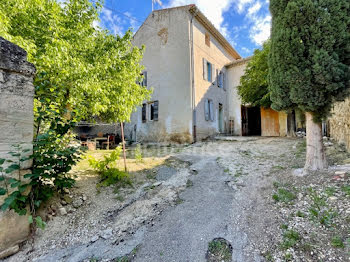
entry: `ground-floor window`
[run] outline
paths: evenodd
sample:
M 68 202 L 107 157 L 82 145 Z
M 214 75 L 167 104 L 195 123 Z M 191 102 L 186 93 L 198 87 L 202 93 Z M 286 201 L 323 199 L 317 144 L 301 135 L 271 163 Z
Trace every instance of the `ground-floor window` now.
M 213 100 L 209 99 L 206 99 L 205 104 L 205 120 L 208 121 L 214 121 L 214 111 Z
M 147 109 L 147 104 L 144 103 L 142 106 L 142 121 L 143 123 L 147 121 L 147 114 L 146 109 L 147 111 L 146 107 Z
M 159 103 L 158 101 L 154 101 L 149 103 L 149 120 L 152 121 L 157 121 L 158 119 L 158 115 Z

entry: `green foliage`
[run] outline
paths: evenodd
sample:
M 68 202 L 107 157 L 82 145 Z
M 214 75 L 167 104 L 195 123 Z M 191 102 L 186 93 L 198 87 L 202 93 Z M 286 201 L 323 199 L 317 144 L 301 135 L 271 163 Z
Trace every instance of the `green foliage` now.
M 94 23 L 99 20 L 99 16 L 102 6 L 100 1 L 93 3 L 88 0 L 66 0 L 64 6 L 53 0 L 9 0 L 0 2 L 0 35 L 25 49 L 28 54 L 28 60 L 36 66 L 37 72 L 34 82 L 35 91 L 34 106 L 35 131 L 33 155 L 22 157 L 24 151 L 18 144 L 13 156 L 19 160 L 15 163 L 0 158 L 0 183 L 0 195 L 7 195 L 1 209 L 12 209 L 21 215 L 26 214 L 28 204 L 31 213 L 56 192 L 73 185 L 75 179 L 67 174 L 79 159 L 82 153 L 80 147 L 74 145 L 74 140 L 70 131 L 79 120 L 97 117 L 107 122 L 128 121 L 133 110 L 150 95 L 151 91 L 137 84 L 135 80 L 140 80 L 140 74 L 143 68 L 138 62 L 142 59 L 143 49 L 131 45 L 132 32 L 128 31 L 123 37 L 112 35 L 107 31 L 95 27 Z M 32 172 L 22 177 L 7 179 L 7 175 L 19 172 L 20 162 L 33 159 Z M 127 175 L 111 169 L 105 172 L 106 181 L 116 180 Z M 42 225 L 36 216 L 33 224 Z
M 329 113 L 332 103 L 337 100 L 343 100 L 349 94 L 350 66 L 350 2 L 346 0 L 270 0 L 270 9 L 272 16 L 271 47 L 269 58 L 269 87 L 271 94 L 272 108 L 278 110 L 294 109 L 298 108 L 303 111 L 313 113 L 315 120 L 319 120 L 326 117 Z
M 348 196 L 350 196 L 350 185 L 346 185 L 342 186 L 341 190 Z
M 123 182 L 129 184 L 131 183 L 129 176 L 126 172 L 120 171 L 116 166 L 116 161 L 119 160 L 122 151 L 122 147 L 118 145 L 109 155 L 105 155 L 101 161 L 91 156 L 88 157 L 88 161 L 90 166 L 100 175 L 100 182 L 97 186 L 107 186 L 115 184 L 118 182 Z
M 47 133 L 38 136 L 34 142 L 33 153 L 28 156 L 28 152 L 22 149 L 21 145 L 14 147 L 15 151 L 9 153 L 16 159 L 17 163 L 12 160 L 1 159 L 2 164 L 0 168 L 1 174 L 1 179 L 5 187 L 0 187 L 0 194 L 7 195 L 1 207 L 1 210 L 12 209 L 20 215 L 24 215 L 28 212 L 27 207 L 29 206 L 31 213 L 39 207 L 41 203 L 49 199 L 55 192 L 59 192 L 66 188 L 72 187 L 75 181 L 68 173 L 73 165 L 80 159 L 82 152 L 80 147 L 70 145 L 71 138 L 68 134 L 60 136 L 52 130 L 48 130 Z M 33 159 L 33 164 L 32 171 L 22 176 L 20 172 L 21 163 Z M 42 225 L 37 220 L 35 225 Z M 7 164 L 7 168 L 3 167 Z
M 262 49 L 256 49 L 252 58 L 249 62 L 245 70 L 245 74 L 241 77 L 240 82 L 240 86 L 238 86 L 238 93 L 241 98 L 243 103 L 249 104 L 253 106 L 261 106 L 266 108 L 270 107 L 271 103 L 270 98 L 270 94 L 268 88 L 268 56 L 270 49 L 270 41 L 266 41 L 263 45 Z
M 318 222 L 322 225 L 329 227 L 334 226 L 334 221 L 333 223 L 334 218 L 338 215 L 337 212 L 333 211 L 331 208 L 329 209 L 327 204 L 325 198 L 317 193 L 315 190 L 310 187 L 309 190 L 308 188 L 310 198 L 312 201 L 311 206 L 309 209 L 310 219 L 313 221 Z
M 281 247 L 284 249 L 288 249 L 296 245 L 301 239 L 299 233 L 293 230 L 286 230 L 283 235 L 283 243 L 282 241 Z
M 135 151 L 134 155 L 135 153 L 135 158 L 137 162 L 141 163 L 143 160 L 142 152 L 141 147 L 141 146 L 139 143 L 136 147 Z
M 150 91 L 136 83 L 143 68 L 139 63 L 142 58 L 143 49 L 131 46 L 132 32 L 128 31 L 123 37 L 112 35 L 107 31 L 94 27 L 94 22 L 99 21 L 99 13 L 102 7 L 100 0 L 94 3 L 88 0 L 68 0 L 64 6 L 52 0 L 9 0 L 0 2 L 0 35 L 24 48 L 28 53 L 28 60 L 36 66 L 38 74 L 34 82 L 37 98 L 34 108 L 44 107 L 43 110 L 58 110 L 61 115 L 74 112 L 74 118 L 78 120 L 97 116 L 107 122 L 128 121 L 133 110 L 149 95 Z M 46 97 L 51 99 L 50 104 L 45 101 Z
M 285 188 L 278 188 L 277 193 L 276 193 L 271 197 L 277 202 L 282 202 L 287 203 L 291 202 L 296 199 L 296 197 L 295 193 Z
M 231 261 L 232 259 L 232 252 L 231 248 L 228 243 L 223 239 L 220 238 L 216 239 L 212 240 L 214 241 L 209 242 L 208 247 L 208 261 Z
M 342 240 L 339 236 L 336 236 L 331 239 L 331 244 L 333 247 L 340 248 L 344 248 L 345 245 L 344 244 Z

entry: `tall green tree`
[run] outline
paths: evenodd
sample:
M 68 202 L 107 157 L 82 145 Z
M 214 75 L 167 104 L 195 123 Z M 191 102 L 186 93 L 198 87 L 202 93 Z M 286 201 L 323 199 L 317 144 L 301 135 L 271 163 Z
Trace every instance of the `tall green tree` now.
M 107 122 L 121 122 L 128 121 L 132 112 L 150 95 L 150 90 L 137 84 L 143 69 L 139 62 L 142 58 L 143 48 L 134 47 L 131 43 L 133 32 L 129 31 L 122 37 L 113 35 L 97 26 L 102 5 L 101 1 L 94 2 L 87 0 L 67 0 L 64 4 L 60 4 L 55 0 L 8 0 L 0 2 L 0 35 L 6 39 L 24 48 L 28 54 L 28 60 L 36 66 L 37 74 L 34 80 L 35 94 L 34 106 L 35 122 L 35 131 L 32 174 L 26 174 L 27 181 L 10 179 L 11 188 L 17 188 L 6 199 L 1 209 L 11 208 L 20 214 L 25 214 L 28 203 L 32 211 L 55 192 L 70 186 L 75 182 L 67 173 L 78 160 L 81 153 L 79 149 L 71 145 L 71 130 L 78 121 L 91 118 L 96 116 Z M 28 157 L 21 157 L 20 146 L 16 146 L 13 154 L 20 157 L 19 162 Z M 12 165 L 4 171 L 10 173 L 18 170 L 20 165 Z M 9 193 L 8 189 L 0 188 L 0 195 Z M 25 190 L 29 185 L 31 189 L 30 195 L 24 194 Z M 0 164 L 4 163 L 5 159 L 0 159 Z M 0 181 L 5 181 L 3 176 Z
M 317 170 L 326 168 L 327 164 L 322 139 L 321 120 L 326 119 L 330 112 L 332 104 L 336 101 L 343 100 L 349 93 L 350 69 L 349 71 L 350 57 L 350 2 L 346 0 L 270 0 L 270 9 L 272 16 L 271 47 L 269 58 L 269 87 L 271 92 L 272 108 L 282 110 L 299 108 L 306 113 L 307 131 L 307 150 L 305 170 Z
M 268 87 L 268 57 L 270 49 L 270 41 L 268 40 L 263 44 L 262 49 L 256 49 L 251 59 L 248 63 L 244 74 L 240 80 L 240 86 L 238 86 L 238 93 L 241 98 L 243 103 L 250 104 L 254 106 L 261 106 L 267 108 L 271 106 L 270 93 Z
M 135 83 L 143 68 L 139 63 L 142 58 L 143 49 L 131 45 L 132 32 L 128 31 L 123 37 L 112 35 L 107 31 L 96 26 L 102 6 L 101 0 L 94 3 L 88 0 L 67 0 L 63 5 L 54 0 L 9 0 L 0 2 L 0 35 L 24 48 L 28 53 L 28 60 L 37 67 L 37 76 L 34 81 L 37 98 L 49 97 L 51 101 L 48 105 L 37 99 L 35 108 L 51 106 L 54 102 L 57 110 L 64 111 L 71 110 L 71 115 L 77 120 L 94 116 L 99 116 L 108 122 L 123 121 L 128 121 L 133 110 L 149 95 L 150 91 Z

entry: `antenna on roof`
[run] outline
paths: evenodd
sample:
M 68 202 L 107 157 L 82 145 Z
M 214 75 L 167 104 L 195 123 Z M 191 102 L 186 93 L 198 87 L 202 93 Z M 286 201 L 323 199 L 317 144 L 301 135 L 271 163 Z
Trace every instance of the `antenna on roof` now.
M 157 3 L 162 7 L 162 3 L 161 0 L 152 0 L 152 11 L 154 11 L 154 4 Z

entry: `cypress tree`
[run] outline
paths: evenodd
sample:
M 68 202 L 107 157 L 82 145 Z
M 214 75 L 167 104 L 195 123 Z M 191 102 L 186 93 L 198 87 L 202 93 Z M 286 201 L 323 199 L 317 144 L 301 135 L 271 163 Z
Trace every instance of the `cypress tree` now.
M 317 170 L 326 168 L 327 164 L 322 139 L 322 133 L 321 122 L 329 115 L 333 102 L 343 100 L 349 95 L 350 85 L 350 0 L 270 0 L 270 9 L 272 16 L 271 47 L 269 55 L 269 84 L 272 107 L 277 110 L 300 109 L 306 113 L 307 141 L 307 150 L 305 170 Z

